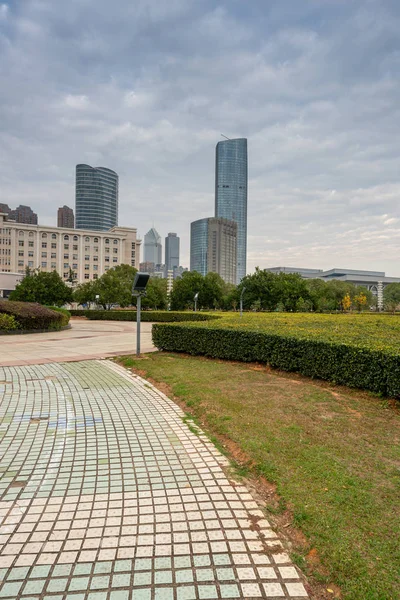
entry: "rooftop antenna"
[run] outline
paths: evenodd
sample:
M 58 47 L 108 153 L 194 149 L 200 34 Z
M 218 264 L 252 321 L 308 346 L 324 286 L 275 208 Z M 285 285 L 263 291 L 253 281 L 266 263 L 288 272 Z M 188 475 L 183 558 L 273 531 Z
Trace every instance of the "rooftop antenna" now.
M 223 134 L 221 132 L 221 136 L 227 139 L 228 140 L 230 140 L 230 138 L 229 138 Z

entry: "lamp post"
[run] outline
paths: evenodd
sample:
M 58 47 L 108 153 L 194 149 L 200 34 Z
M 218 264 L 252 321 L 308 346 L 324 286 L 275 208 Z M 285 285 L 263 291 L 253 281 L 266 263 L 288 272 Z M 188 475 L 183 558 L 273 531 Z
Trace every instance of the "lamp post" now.
M 147 273 L 136 273 L 132 289 L 132 295 L 137 297 L 137 314 L 136 327 L 137 331 L 136 350 L 136 356 L 140 356 L 140 337 L 141 315 L 141 298 L 146 295 L 146 288 L 150 275 Z
M 199 292 L 197 292 L 194 297 L 194 301 L 195 305 L 194 311 L 197 312 L 197 302 L 199 294 Z
M 96 309 L 98 309 L 98 302 L 100 297 L 99 294 L 97 294 L 95 295 L 96 305 Z
M 247 288 L 243 287 L 241 292 L 240 299 L 240 317 L 242 317 L 243 313 L 243 296 L 246 289 Z

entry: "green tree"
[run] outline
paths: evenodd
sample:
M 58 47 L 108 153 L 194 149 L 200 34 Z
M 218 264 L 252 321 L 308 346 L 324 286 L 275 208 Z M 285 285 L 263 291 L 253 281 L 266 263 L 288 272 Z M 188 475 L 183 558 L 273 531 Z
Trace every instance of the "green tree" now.
M 61 306 L 72 301 L 72 289 L 64 282 L 56 271 L 48 272 L 42 272 L 39 270 L 32 270 L 27 269 L 25 276 L 21 282 L 17 285 L 15 290 L 10 293 L 10 300 L 32 302 L 36 302 L 45 305 Z
M 132 304 L 132 286 L 137 269 L 129 265 L 123 264 L 115 267 L 106 272 L 98 279 L 79 285 L 74 293 L 74 300 L 79 304 L 96 301 L 105 309 L 110 309 L 112 304 L 119 304 L 122 308 Z M 95 297 L 98 296 L 98 301 Z
M 384 288 L 383 292 L 384 304 L 385 308 L 393 313 L 400 309 L 400 283 L 391 283 Z
M 87 304 L 91 302 L 95 302 L 96 290 L 95 286 L 97 281 L 89 281 L 85 283 L 78 285 L 73 294 L 73 299 L 78 305 L 82 305 Z
M 208 272 L 204 278 L 200 289 L 199 300 L 199 305 L 204 308 L 213 309 L 221 308 L 223 304 L 223 300 L 225 288 L 225 284 L 220 275 L 213 272 Z
M 167 280 L 155 277 L 150 277 L 149 281 L 146 288 L 146 296 L 142 298 L 142 308 L 150 308 L 156 310 L 165 310 L 168 305 L 167 284 Z
M 295 311 L 300 297 L 305 302 L 309 302 L 310 296 L 306 281 L 301 278 L 299 274 L 292 274 L 282 273 L 276 274 L 269 271 L 262 270 L 257 267 L 254 274 L 247 275 L 238 286 L 239 295 L 244 286 L 246 289 L 243 300 L 244 308 L 248 309 L 251 307 L 256 306 L 263 310 L 267 310 L 271 311 L 276 310 L 278 306 L 283 307 L 287 311 Z
M 192 272 L 188 271 L 183 273 L 181 278 L 174 281 L 173 288 L 170 297 L 171 310 L 181 310 L 192 309 L 194 306 L 194 295 L 198 292 L 200 292 L 203 284 L 204 277 L 196 271 Z M 200 308 L 200 301 L 198 305 Z
M 118 304 L 122 307 L 126 307 L 132 304 L 132 288 L 134 279 L 137 269 L 129 265 L 122 264 L 105 272 L 94 284 L 95 294 L 99 296 L 98 303 L 102 305 L 104 309 L 110 309 L 112 304 Z

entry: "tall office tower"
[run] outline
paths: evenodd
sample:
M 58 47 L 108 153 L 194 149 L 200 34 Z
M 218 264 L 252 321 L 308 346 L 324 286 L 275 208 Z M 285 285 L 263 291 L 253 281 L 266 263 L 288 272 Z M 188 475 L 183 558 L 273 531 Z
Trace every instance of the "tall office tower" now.
M 215 197 L 215 216 L 235 221 L 238 225 L 237 238 L 237 284 L 246 274 L 247 234 L 247 200 L 248 172 L 247 139 L 241 138 L 239 139 L 225 140 L 218 143 L 216 147 Z
M 161 238 L 155 228 L 151 228 L 144 236 L 144 262 L 151 262 L 156 265 L 162 263 L 162 249 Z
M 66 228 L 74 228 L 74 213 L 72 209 L 65 205 L 62 207 L 58 208 L 57 219 L 57 227 Z
M 205 218 L 191 223 L 190 264 L 190 271 L 199 271 L 203 276 L 210 272 L 214 272 L 219 274 L 226 283 L 231 283 L 236 284 L 237 274 L 237 223 L 228 219 L 218 218 Z
M 176 233 L 168 233 L 168 235 L 165 239 L 165 267 L 166 271 L 170 271 L 179 266 L 180 239 Z
M 102 231 L 107 231 L 118 224 L 118 174 L 108 168 L 100 167 L 94 168 L 85 164 L 78 164 L 76 167 L 76 202 L 75 206 L 76 226 L 77 229 L 88 229 Z

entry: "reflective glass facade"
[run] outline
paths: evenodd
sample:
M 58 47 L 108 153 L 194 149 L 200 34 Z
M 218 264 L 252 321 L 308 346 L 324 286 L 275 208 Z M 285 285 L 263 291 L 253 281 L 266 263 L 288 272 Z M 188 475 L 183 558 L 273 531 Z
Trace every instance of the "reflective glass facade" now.
M 179 266 L 180 246 L 180 239 L 176 233 L 168 233 L 168 235 L 165 239 L 165 267 L 167 271 L 175 268 Z
M 247 139 L 242 138 L 218 142 L 216 149 L 216 168 L 215 191 L 215 216 L 235 221 L 238 225 L 237 236 L 237 284 L 246 274 L 247 234 L 247 198 L 248 172 Z
M 118 224 L 118 174 L 107 168 L 100 167 L 94 168 L 85 164 L 78 164 L 76 167 L 76 201 L 75 220 L 77 229 L 88 229 L 102 231 L 106 231 Z
M 158 265 L 162 263 L 162 250 L 161 237 L 155 228 L 151 228 L 144 236 L 144 262 L 154 263 L 154 265 Z
M 207 274 L 208 254 L 208 224 L 209 220 L 208 218 L 204 218 L 191 223 L 190 254 L 190 271 L 196 271 L 204 276 Z

